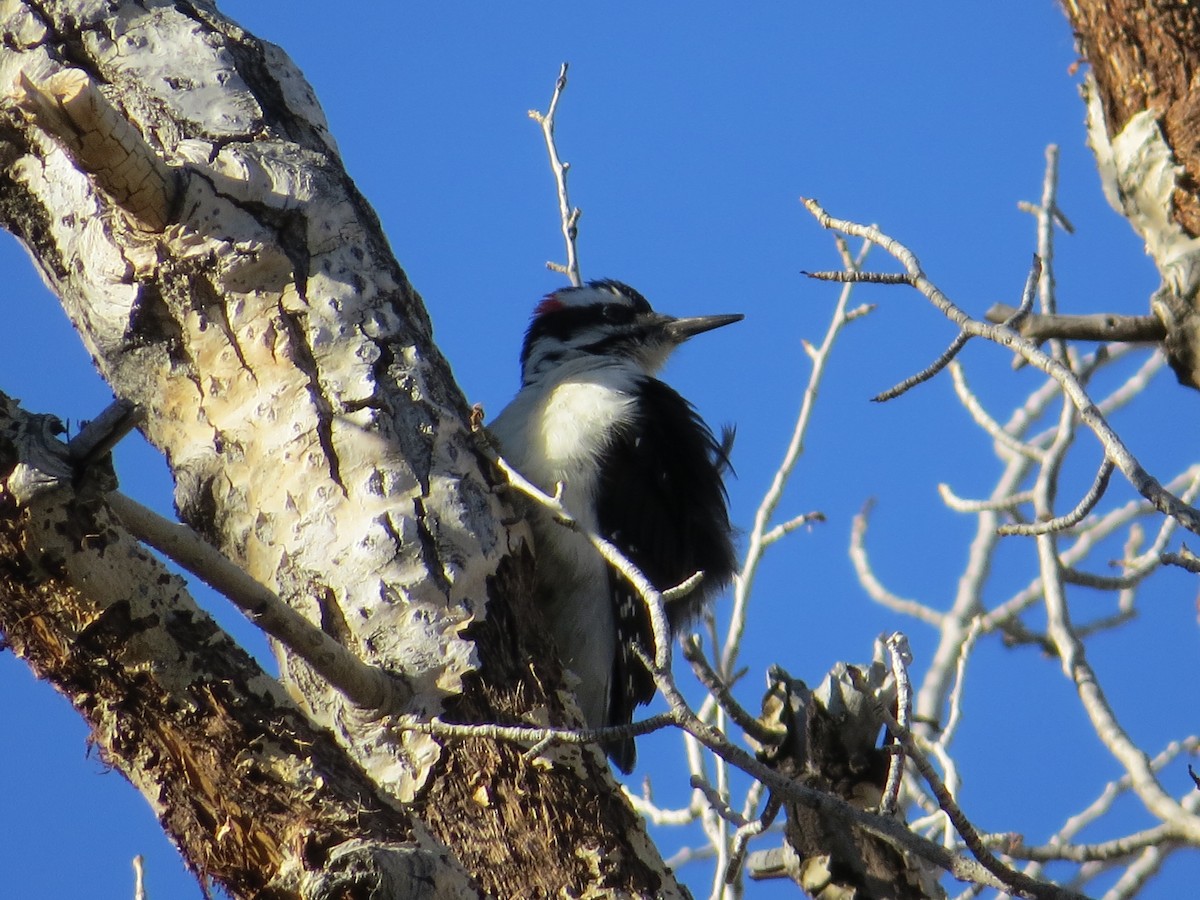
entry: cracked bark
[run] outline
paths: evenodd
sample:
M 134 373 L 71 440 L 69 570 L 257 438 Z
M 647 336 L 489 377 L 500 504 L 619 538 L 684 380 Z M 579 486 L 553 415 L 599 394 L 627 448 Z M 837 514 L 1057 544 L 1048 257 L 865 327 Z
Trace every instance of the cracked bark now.
M 503 526 L 505 512 L 472 446 L 466 406 L 433 342 L 424 307 L 391 254 L 374 213 L 345 173 L 313 92 L 280 49 L 258 41 L 207 5 L 171 2 L 98 4 L 14 2 L 0 11 L 0 82 L 7 98 L 0 121 L 0 224 L 23 240 L 116 394 L 145 410 L 143 433 L 170 461 L 180 516 L 235 562 L 368 661 L 404 675 L 416 692 L 408 713 L 467 721 L 566 722 L 554 664 L 531 670 L 528 660 L 548 658 L 524 601 L 530 563 L 521 526 Z M 442 744 L 350 707 L 297 659 L 283 663 L 291 691 L 303 699 L 308 729 L 327 729 L 348 770 L 361 772 L 373 788 L 371 809 L 398 815 L 408 831 L 382 827 L 395 841 L 426 833 L 450 849 L 424 857 L 456 889 L 520 897 L 613 890 L 664 897 L 679 891 L 612 781 L 599 751 L 572 749 L 535 762 L 522 760 L 520 747 L 477 741 Z M 200 827 L 175 830 L 163 819 L 197 871 L 215 872 L 237 896 L 257 896 L 252 885 L 275 884 L 287 865 L 308 865 L 301 852 L 245 853 L 243 868 L 259 867 L 256 877 L 213 864 Z M 142 720 L 105 706 L 90 721 L 107 752 L 114 732 L 140 747 L 160 725 L 149 699 Z M 188 795 L 190 775 L 152 764 L 138 773 L 115 751 L 111 758 L 147 796 Z M 326 843 L 346 844 L 345 829 L 310 806 L 302 821 Z M 5 508 L 12 560 L 29 539 L 24 507 Z M 210 777 L 239 771 L 236 758 L 214 752 L 199 766 Z M 46 674 L 51 650 L 27 639 L 21 653 Z M 211 833 L 227 820 L 221 789 L 208 798 Z M 298 716 L 260 712 L 264 732 Z M 221 840 L 239 842 L 243 832 L 224 828 Z M 264 827 L 284 849 L 291 837 Z M 224 704 L 204 713 L 224 723 Z M 63 545 L 55 551 L 70 556 L 87 548 Z M 74 681 L 61 679 L 59 688 L 74 696 Z M 0 604 L 15 603 L 15 580 Z

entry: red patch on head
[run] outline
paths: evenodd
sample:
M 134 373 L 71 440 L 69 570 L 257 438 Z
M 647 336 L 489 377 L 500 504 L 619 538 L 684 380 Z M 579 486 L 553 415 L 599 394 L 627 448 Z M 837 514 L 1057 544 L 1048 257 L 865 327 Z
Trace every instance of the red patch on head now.
M 557 294 L 552 294 L 547 295 L 538 305 L 534 311 L 534 318 L 539 317 L 545 314 L 557 311 L 564 308 L 566 304 L 558 298 Z

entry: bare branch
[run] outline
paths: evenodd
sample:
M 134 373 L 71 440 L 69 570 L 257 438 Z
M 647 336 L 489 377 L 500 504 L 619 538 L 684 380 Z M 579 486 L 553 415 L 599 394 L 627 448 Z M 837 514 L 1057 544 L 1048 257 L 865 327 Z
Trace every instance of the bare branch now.
M 940 629 L 943 625 L 945 618 L 943 614 L 918 601 L 902 598 L 889 591 L 876 577 L 870 564 L 865 545 L 865 538 L 869 516 L 873 503 L 868 502 L 853 521 L 851 534 L 850 555 L 860 582 L 871 598 L 876 602 L 888 608 L 913 617 Z
M 899 718 L 898 725 L 907 732 L 911 727 L 912 699 L 911 685 L 908 673 L 908 666 L 913 660 L 907 637 L 900 632 L 896 632 L 887 639 L 886 643 L 893 675 L 896 681 L 897 693 L 896 704 Z M 880 815 L 889 816 L 895 813 L 902 782 L 905 765 L 905 756 L 902 745 L 896 745 L 896 750 L 890 761 L 880 809 Z
M 78 467 L 84 468 L 110 451 L 131 431 L 137 426 L 143 414 L 133 403 L 123 400 L 116 400 L 94 419 L 86 423 L 79 432 L 68 444 L 68 454 Z
M 142 855 L 138 854 L 133 857 L 132 864 L 135 875 L 135 889 L 134 900 L 146 900 L 147 896 L 144 885 L 144 859 Z
M 966 381 L 962 366 L 955 360 L 949 367 L 950 372 L 957 396 L 976 424 L 985 430 L 997 443 L 1011 451 L 1026 456 L 1035 462 L 1041 459 L 1042 451 L 1033 445 L 1015 438 L 1008 430 L 989 415 L 970 388 Z
M 912 281 L 908 275 L 901 273 L 879 273 L 865 272 L 852 269 L 845 271 L 823 271 L 811 272 L 802 270 L 801 274 L 814 280 L 827 281 L 849 284 L 863 283 L 874 284 L 900 284 L 911 285 Z
M 1045 151 L 1046 165 L 1045 165 L 1040 203 L 1033 211 L 1037 225 L 1037 256 L 1047 262 L 1045 276 L 1041 280 L 1039 293 L 1041 312 L 1047 314 L 1056 313 L 1056 287 L 1052 263 L 1054 256 L 1054 225 L 1057 217 L 1062 215 L 1057 203 L 1058 169 L 1058 159 L 1059 153 L 1057 145 L 1049 144 Z M 1014 329 L 1025 316 L 1011 318 L 1006 324 Z
M 762 815 L 756 820 L 747 821 L 737 829 L 733 839 L 733 844 L 727 869 L 725 873 L 725 884 L 732 884 L 740 873 L 750 840 L 766 832 L 774 822 L 783 805 L 773 794 L 769 799 Z
M 485 452 L 514 488 L 553 512 L 559 524 L 586 537 L 604 560 L 624 577 L 634 588 L 646 604 L 655 644 L 652 668 L 659 670 L 651 674 L 663 674 L 669 678 L 671 646 L 669 629 L 664 606 L 664 593 L 655 588 L 646 576 L 612 543 L 598 534 L 580 526 L 577 519 L 561 502 L 562 484 L 557 485 L 555 496 L 550 496 L 522 475 L 500 456 L 489 450 Z M 677 591 L 694 585 L 695 573 L 681 585 L 670 590 Z
M 1093 484 L 1086 495 L 1072 511 L 1064 515 L 1047 520 L 1028 524 L 1018 523 L 1003 525 L 996 530 L 1003 535 L 1036 535 L 1067 530 L 1080 522 L 1094 509 L 1106 490 L 1114 467 L 1112 461 L 1106 458 L 1102 463 Z
M 549 268 L 567 275 L 574 286 L 580 286 L 582 282 L 577 251 L 578 223 L 581 213 L 580 209 L 571 207 L 568 194 L 567 179 L 569 164 L 562 161 L 558 153 L 555 136 L 555 118 L 559 101 L 567 85 L 568 63 L 564 62 L 561 66 L 549 107 L 544 114 L 536 110 L 530 110 L 529 114 L 541 127 L 557 189 L 561 226 L 566 248 L 567 262 L 565 266 L 552 263 L 547 264 Z
M 83 170 L 93 175 L 99 185 L 134 223 L 146 231 L 162 232 L 172 220 L 181 191 L 178 171 L 167 165 L 125 115 L 116 109 L 104 95 L 99 86 L 83 69 L 63 69 L 38 82 L 33 81 L 25 71 L 20 72 L 13 97 L 19 110 L 68 152 Z
M 889 389 L 873 397 L 872 402 L 885 402 L 901 395 L 917 385 L 929 380 L 950 364 L 972 336 L 961 331 L 951 343 L 949 347 L 929 366 Z
M 1163 563 L 1176 566 L 1183 568 L 1192 573 L 1200 574 L 1200 557 L 1198 557 L 1184 544 L 1177 553 L 1164 553 L 1161 558 Z
M 1020 324 L 1019 331 L 1024 338 L 1037 342 L 1053 339 L 1104 342 L 1158 342 L 1166 338 L 1166 328 L 1155 315 L 1135 316 L 1098 313 L 1086 315 L 1047 315 L 1031 314 Z M 1014 307 L 998 302 L 988 309 L 985 315 L 988 322 L 1003 323 L 1015 312 Z
M 722 818 L 740 827 L 748 823 L 736 810 L 731 808 L 714 788 L 703 779 L 693 776 L 690 780 L 691 786 L 700 792 L 711 807 Z
M 423 719 L 407 716 L 396 717 L 397 726 L 404 730 L 447 738 L 463 739 L 478 738 L 509 741 L 529 745 L 535 750 L 550 742 L 577 744 L 599 743 L 643 735 L 679 724 L 676 715 L 669 712 L 660 714 L 626 725 L 597 728 L 567 728 L 540 725 L 526 726 L 503 725 L 491 723 L 475 723 L 467 724 L 446 722 L 438 718 Z
M 956 512 L 971 513 L 986 511 L 1002 511 L 1011 510 L 1022 504 L 1031 502 L 1033 498 L 1033 491 L 1025 491 L 1002 497 L 991 498 L 983 500 L 967 500 L 956 496 L 948 485 L 942 483 L 938 485 L 939 496 L 947 506 Z
M 787 535 L 800 528 L 815 523 L 822 523 L 826 521 L 826 515 L 819 511 L 813 511 L 795 517 L 774 527 L 762 535 L 762 542 L 764 546 L 769 546 Z
M 304 660 L 334 687 L 361 708 L 378 711 L 394 711 L 403 707 L 411 695 L 410 687 L 401 679 L 365 662 L 285 603 L 274 593 L 256 581 L 185 525 L 170 521 L 120 493 L 114 492 L 107 496 L 112 510 L 134 537 L 159 551 L 226 597 L 252 622 Z
M 724 683 L 705 657 L 697 637 L 692 635 L 682 643 L 682 655 L 691 665 L 697 677 L 735 723 L 748 735 L 760 743 L 773 744 L 784 736 L 769 727 L 746 711 L 731 695 L 728 686 Z
M 883 402 L 896 398 L 917 385 L 929 380 L 949 365 L 973 335 L 961 330 L 949 347 L 929 366 L 890 389 L 874 397 L 874 402 Z M 1034 292 L 1042 272 L 1042 264 L 1040 258 L 1035 255 L 1023 293 L 1021 305 L 1005 323 L 1005 327 L 1015 327 L 1031 311 L 1034 296 Z M 911 277 L 903 283 L 916 286 Z
M 1076 375 L 1060 361 L 1042 352 L 1038 347 L 1009 328 L 975 320 L 957 306 L 925 276 L 915 255 L 904 245 L 875 228 L 833 218 L 813 200 L 805 200 L 805 205 L 823 227 L 868 240 L 878 245 L 903 264 L 913 280 L 913 286 L 965 334 L 983 337 L 1008 349 L 1055 380 L 1075 407 L 1080 418 L 1101 442 L 1107 456 L 1125 476 L 1136 491 L 1149 500 L 1163 513 L 1176 519 L 1189 530 L 1200 534 L 1200 511 L 1182 501 L 1168 491 L 1144 469 L 1109 425 L 1101 411 L 1090 398 Z

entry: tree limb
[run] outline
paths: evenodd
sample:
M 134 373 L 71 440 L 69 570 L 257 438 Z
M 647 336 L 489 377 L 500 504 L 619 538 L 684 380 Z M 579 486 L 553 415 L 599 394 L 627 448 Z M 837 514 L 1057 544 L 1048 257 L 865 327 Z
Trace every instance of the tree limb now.
M 1157 342 L 1166 338 L 1166 328 L 1155 315 L 1133 316 L 1102 313 L 1086 315 L 1053 315 L 1032 313 L 1021 322 L 1018 331 L 1025 338 L 1037 342 L 1053 339 L 1110 342 Z M 987 310 L 986 320 L 993 323 L 1003 323 L 1016 312 L 1017 308 L 998 302 Z

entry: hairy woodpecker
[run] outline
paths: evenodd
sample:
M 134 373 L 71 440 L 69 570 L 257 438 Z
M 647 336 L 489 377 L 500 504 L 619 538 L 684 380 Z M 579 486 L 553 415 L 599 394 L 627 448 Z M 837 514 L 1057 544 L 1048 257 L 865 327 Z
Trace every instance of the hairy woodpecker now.
M 660 591 L 675 586 L 701 570 L 705 577 L 696 591 L 667 605 L 666 611 L 673 636 L 730 580 L 736 568 L 723 478 L 732 431 L 719 443 L 688 401 L 654 376 L 673 350 L 692 336 L 741 320 L 741 314 L 677 318 L 655 312 L 641 294 L 618 281 L 602 280 L 549 293 L 536 308 L 521 352 L 522 388 L 490 427 L 507 461 L 550 495 L 562 484 L 562 503 L 581 526 L 612 541 Z M 562 661 L 580 680 L 575 690 L 588 726 L 629 724 L 636 706 L 654 697 L 654 682 L 633 648 L 635 642 L 653 655 L 653 636 L 644 603 L 627 581 L 604 562 L 587 538 L 560 525 L 545 507 L 533 507 L 529 514 L 536 547 L 535 599 L 545 615 Z M 636 757 L 632 738 L 606 743 L 604 749 L 623 773 L 631 771 Z

